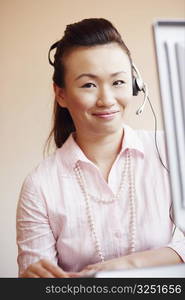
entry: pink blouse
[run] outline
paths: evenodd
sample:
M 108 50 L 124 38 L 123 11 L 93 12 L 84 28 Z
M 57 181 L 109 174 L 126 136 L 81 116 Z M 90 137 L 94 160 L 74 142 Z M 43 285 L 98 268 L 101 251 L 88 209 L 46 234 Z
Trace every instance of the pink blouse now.
M 136 226 L 136 251 L 140 251 L 168 246 L 175 250 L 185 262 L 185 238 L 173 241 L 172 237 L 173 225 L 169 213 L 171 204 L 168 173 L 160 163 L 154 143 L 154 131 L 134 130 L 124 124 L 124 137 L 121 150 L 114 163 L 109 174 L 108 184 L 104 179 L 99 170 L 84 154 L 75 141 L 72 134 L 61 148 L 40 163 L 26 178 L 22 187 L 17 208 L 17 236 L 19 273 L 23 272 L 30 264 L 44 258 L 48 259 L 57 264 L 66 271 L 79 271 L 85 266 L 99 261 L 95 248 L 93 237 L 88 221 L 85 200 L 74 171 L 77 161 L 80 165 L 88 187 L 88 192 L 91 196 L 90 203 L 97 234 L 105 260 L 129 254 L 130 244 L 129 207 L 128 203 L 129 195 L 129 176 L 126 176 L 120 199 L 110 203 L 98 203 L 94 197 L 107 199 L 111 199 L 118 190 L 126 157 L 126 150 L 131 148 L 133 164 L 135 185 Z M 158 139 L 159 149 L 164 163 L 166 164 L 163 132 L 158 131 Z

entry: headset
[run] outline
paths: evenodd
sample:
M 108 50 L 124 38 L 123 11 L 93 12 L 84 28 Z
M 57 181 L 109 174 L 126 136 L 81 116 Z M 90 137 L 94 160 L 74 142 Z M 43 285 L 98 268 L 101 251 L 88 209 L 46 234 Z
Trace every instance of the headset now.
M 148 98 L 148 89 L 147 85 L 143 80 L 139 71 L 136 66 L 132 62 L 133 79 L 133 96 L 137 96 L 140 91 L 144 93 L 144 99 L 142 105 L 137 109 L 136 114 L 139 115 L 142 113 L 146 104 L 146 102 Z
M 148 99 L 153 115 L 154 115 L 155 125 L 155 144 L 159 159 L 163 167 L 169 172 L 168 168 L 167 168 L 163 162 L 161 157 L 160 154 L 157 141 L 157 120 L 155 112 L 151 102 L 149 98 L 148 88 L 146 83 L 143 80 L 139 71 L 135 65 L 136 64 L 132 63 L 133 81 L 133 96 L 137 96 L 139 92 L 143 92 L 144 94 L 144 99 L 142 105 L 136 110 L 136 114 L 139 115 L 143 112 L 145 106 Z

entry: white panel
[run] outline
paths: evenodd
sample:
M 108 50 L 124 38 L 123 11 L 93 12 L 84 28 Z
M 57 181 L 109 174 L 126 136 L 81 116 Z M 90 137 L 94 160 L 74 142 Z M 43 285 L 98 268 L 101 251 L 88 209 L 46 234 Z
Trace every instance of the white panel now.
M 158 69 L 160 87 L 162 111 L 165 131 L 166 135 L 166 141 L 168 158 L 168 162 L 170 170 L 170 176 L 171 190 L 173 203 L 175 222 L 180 229 L 185 230 L 185 20 L 160 20 L 153 25 L 155 42 L 155 46 Z

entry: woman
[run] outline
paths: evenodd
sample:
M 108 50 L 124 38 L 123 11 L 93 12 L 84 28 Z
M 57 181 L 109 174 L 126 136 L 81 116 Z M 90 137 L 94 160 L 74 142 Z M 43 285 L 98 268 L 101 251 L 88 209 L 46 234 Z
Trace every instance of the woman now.
M 170 217 L 170 208 L 171 204 L 167 171 L 160 163 L 154 144 L 154 133 L 141 130 L 134 131 L 123 123 L 123 117 L 126 106 L 132 99 L 133 93 L 137 95 L 133 67 L 132 59 L 129 51 L 115 27 L 108 21 L 104 19 L 86 19 L 77 23 L 68 25 L 63 38 L 52 46 L 50 50 L 56 49 L 53 64 L 49 56 L 50 63 L 55 67 L 53 76 L 55 97 L 54 116 L 54 126 L 50 136 L 54 138 L 57 149 L 55 153 L 46 158 L 38 167 L 27 176 L 22 188 L 17 210 L 17 232 L 19 276 L 24 277 L 67 277 L 84 276 L 91 271 L 136 268 L 140 267 L 182 263 L 185 259 L 185 241 L 172 242 L 173 223 Z M 159 133 L 160 153 L 164 152 L 163 134 Z

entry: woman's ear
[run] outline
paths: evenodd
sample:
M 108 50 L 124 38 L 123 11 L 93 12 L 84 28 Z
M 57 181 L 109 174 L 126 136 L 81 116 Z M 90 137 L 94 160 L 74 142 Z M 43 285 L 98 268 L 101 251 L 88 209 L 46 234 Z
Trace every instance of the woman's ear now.
M 55 98 L 58 103 L 61 107 L 67 108 L 66 100 L 65 99 L 65 95 L 64 88 L 59 87 L 59 86 L 54 83 L 53 82 L 53 87 L 55 95 Z

